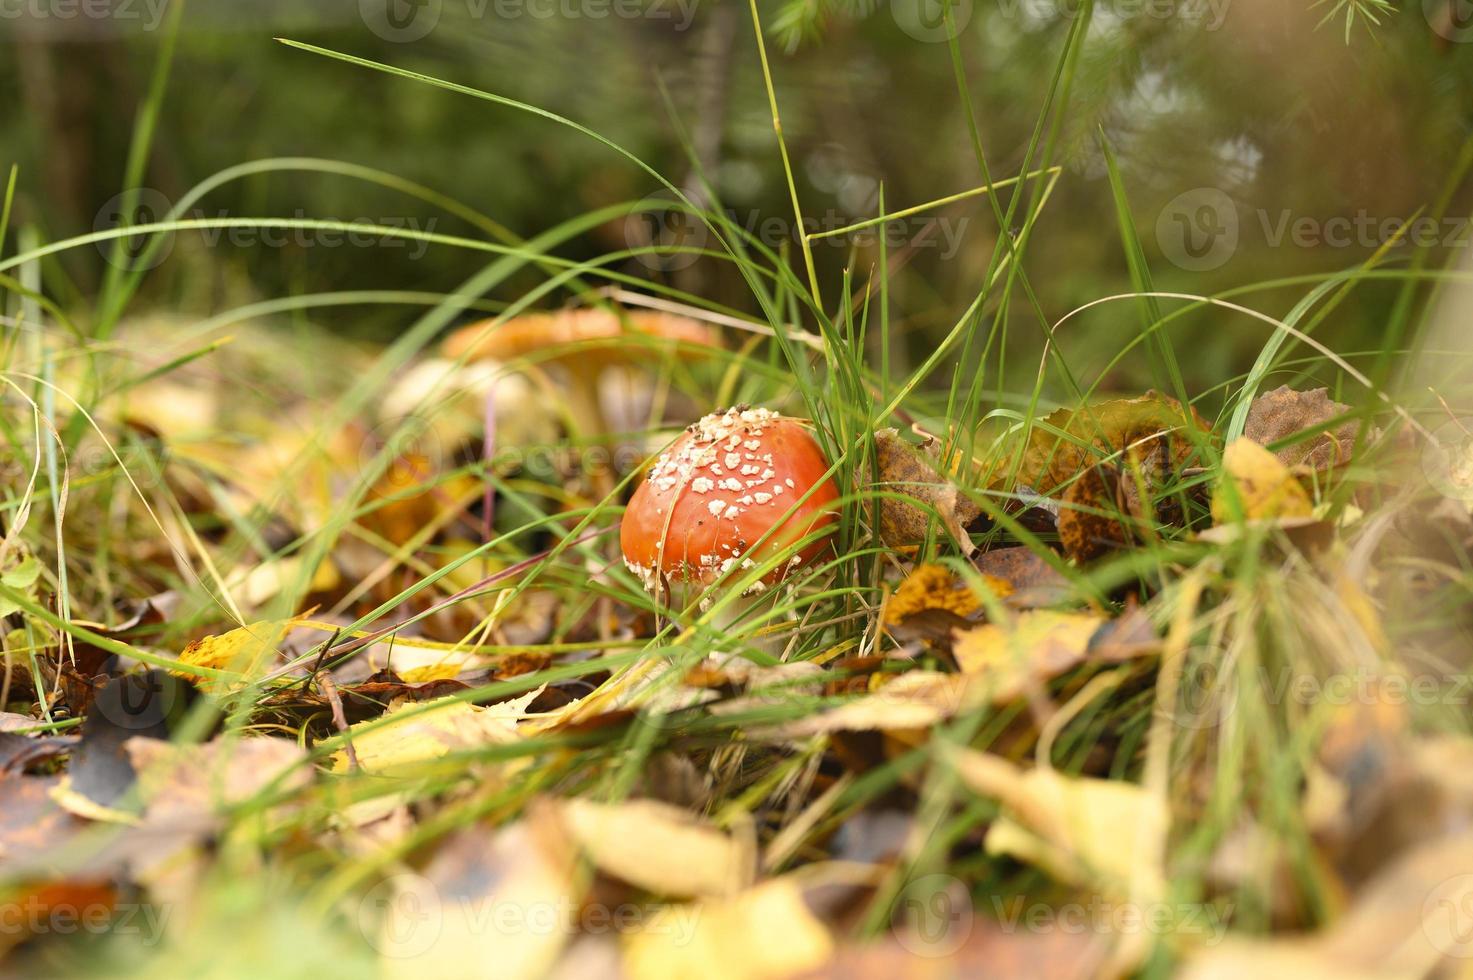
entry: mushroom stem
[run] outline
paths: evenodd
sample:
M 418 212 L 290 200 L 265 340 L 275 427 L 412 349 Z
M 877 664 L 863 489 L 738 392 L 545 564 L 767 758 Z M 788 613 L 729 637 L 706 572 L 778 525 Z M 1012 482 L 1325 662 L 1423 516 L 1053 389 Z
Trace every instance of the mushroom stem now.
M 569 375 L 568 396 L 568 415 L 581 436 L 601 437 L 606 432 L 598 391 L 600 368 L 582 362 L 565 365 Z
M 684 621 L 691 622 L 707 617 L 706 628 L 719 634 L 729 635 L 758 605 L 764 597 L 764 592 L 744 593 L 727 597 L 720 607 L 711 612 L 701 608 L 700 603 L 703 596 L 712 597 L 707 587 L 695 584 L 683 585 L 676 584 L 670 589 L 671 609 L 682 608 Z M 774 655 L 781 649 L 781 643 L 775 634 L 759 636 L 754 633 L 743 641 L 742 647 Z
M 603 415 L 599 394 L 601 370 L 598 366 L 575 360 L 567 365 L 569 377 L 567 409 L 571 421 L 578 430 L 576 434 L 590 447 L 606 443 L 608 431 Z M 612 459 L 599 458 L 590 452 L 585 452 L 584 465 L 580 467 L 588 478 L 591 491 L 595 498 L 602 499 L 612 493 L 615 483 L 611 470 Z

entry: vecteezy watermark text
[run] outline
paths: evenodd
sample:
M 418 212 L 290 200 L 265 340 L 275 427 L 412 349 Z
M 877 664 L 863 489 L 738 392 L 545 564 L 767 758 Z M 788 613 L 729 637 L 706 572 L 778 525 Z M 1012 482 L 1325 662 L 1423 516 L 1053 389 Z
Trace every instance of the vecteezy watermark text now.
M 534 20 L 643 20 L 667 22 L 678 32 L 689 28 L 698 10 L 699 0 L 358 0 L 359 14 L 364 24 L 376 35 L 390 42 L 409 43 L 423 39 L 436 29 L 447 12 L 454 10 L 456 21 L 515 20 L 524 18 Z
M 1030 902 L 1020 896 L 1010 899 L 995 896 L 992 900 L 995 917 L 1004 932 L 1091 934 L 1114 936 L 1142 934 L 1157 935 L 1191 935 L 1201 937 L 1204 945 L 1215 945 L 1225 937 L 1234 906 L 1195 903 L 1137 902 L 1119 901 L 1096 895 L 1085 901 L 1057 904 Z
M 757 210 L 726 210 L 718 221 L 713 217 L 704 219 L 668 197 L 656 194 L 640 202 L 624 221 L 625 244 L 638 252 L 638 261 L 653 269 L 671 271 L 689 267 L 701 257 L 700 252 L 716 245 L 716 234 L 777 250 L 785 243 L 800 243 L 806 238 L 811 247 L 870 248 L 883 241 L 891 251 L 902 248 L 936 250 L 943 261 L 956 257 L 971 220 L 967 217 L 913 215 L 869 224 L 833 210 L 804 216 L 801 226 L 791 219 Z
M 575 901 L 567 896 L 528 901 L 511 901 L 493 896 L 449 895 L 426 877 L 415 874 L 397 874 L 375 885 L 360 902 L 357 917 L 360 932 L 382 956 L 405 960 L 430 953 L 441 941 L 463 941 L 467 938 L 500 935 L 627 935 L 642 933 L 669 935 L 678 946 L 690 943 L 702 913 L 700 906 L 626 902 L 615 904 Z
M 1172 719 L 1180 728 L 1209 729 L 1225 723 L 1236 711 L 1241 700 L 1248 696 L 1267 706 L 1307 708 L 1317 707 L 1385 706 L 1421 709 L 1452 708 L 1464 711 L 1473 701 L 1473 674 L 1462 672 L 1432 673 L 1408 673 L 1362 667 L 1316 673 L 1285 667 L 1274 670 L 1259 666 L 1251 674 L 1253 683 L 1241 689 L 1236 675 L 1224 675 L 1219 652 L 1215 654 L 1189 653 L 1189 663 L 1184 667 Z
M 211 248 L 223 243 L 238 248 L 370 248 L 403 249 L 410 260 L 418 260 L 427 253 L 438 220 L 433 216 L 397 215 L 344 219 L 311 215 L 299 208 L 289 217 L 240 218 L 218 208 L 212 213 L 198 207 L 175 215 L 169 198 L 150 187 L 117 194 L 100 208 L 94 220 L 94 232 L 103 233 L 169 222 L 191 222 L 191 229 Z M 173 230 L 105 237 L 96 244 L 106 260 L 131 272 L 157 267 L 169 257 L 175 244 Z
M 161 941 L 173 907 L 165 904 L 57 900 L 42 892 L 0 902 L 0 936 L 11 937 L 83 934 L 123 936 L 136 939 L 142 945 L 152 945 Z
M 50 21 L 72 23 L 86 21 L 125 24 L 149 32 L 158 30 L 172 0 L 0 0 L 0 21 L 26 21 L 34 25 L 43 25 Z

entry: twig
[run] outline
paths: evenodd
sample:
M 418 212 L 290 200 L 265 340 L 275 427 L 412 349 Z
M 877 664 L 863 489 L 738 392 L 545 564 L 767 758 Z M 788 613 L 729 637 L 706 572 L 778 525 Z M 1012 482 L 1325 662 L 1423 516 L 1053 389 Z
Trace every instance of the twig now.
M 350 770 L 356 770 L 360 768 L 354 747 L 348 734 L 349 727 L 340 695 L 330 674 L 323 674 L 319 681 L 319 686 L 330 705 L 334 724 L 339 733 L 344 736 L 344 747 Z
M 320 669 L 329 652 L 340 636 L 342 631 L 341 627 L 337 627 L 324 645 L 302 685 L 304 691 L 308 688 Z

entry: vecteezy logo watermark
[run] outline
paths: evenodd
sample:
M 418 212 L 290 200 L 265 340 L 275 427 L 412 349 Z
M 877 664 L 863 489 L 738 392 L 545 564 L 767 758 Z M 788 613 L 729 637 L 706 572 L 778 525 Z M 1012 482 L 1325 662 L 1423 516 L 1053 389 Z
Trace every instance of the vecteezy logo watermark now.
M 1473 40 L 1473 0 L 1422 0 L 1423 13 L 1427 22 L 1438 35 L 1454 43 L 1467 43 Z
M 804 217 L 801 228 L 791 219 L 751 209 L 744 211 L 730 210 L 707 220 L 664 191 L 650 196 L 637 203 L 624 222 L 624 240 L 643 265 L 657 271 L 679 271 L 700 259 L 702 251 L 716 246 L 711 225 L 726 238 L 758 243 L 775 252 L 786 242 L 800 242 L 806 237 L 811 245 L 844 249 L 873 247 L 883 240 L 889 249 L 937 250 L 942 261 L 952 260 L 959 251 L 971 218 L 914 215 L 846 230 L 863 221 L 832 210 Z
M 509 901 L 493 895 L 463 895 L 440 889 L 430 878 L 405 872 L 385 879 L 369 890 L 359 904 L 356 917 L 359 931 L 374 949 L 385 958 L 410 959 L 429 954 L 441 942 L 463 944 L 479 937 L 517 935 L 625 935 L 642 932 L 669 934 L 679 946 L 691 942 L 702 911 L 698 905 L 579 902 L 567 896 L 528 901 Z
M 380 422 L 370 429 L 360 444 L 359 471 L 364 471 L 377 463 L 385 467 L 378 484 L 393 492 L 434 484 L 444 461 L 444 451 L 438 434 L 427 420 L 412 415 Z
M 688 268 L 697 261 L 709 242 L 710 232 L 702 218 L 669 192 L 659 192 L 641 200 L 625 219 L 623 230 L 626 246 L 637 250 L 640 263 L 655 271 L 672 272 Z
M 370 889 L 359 904 L 357 918 L 360 932 L 380 955 L 396 959 L 417 957 L 430 950 L 439 939 L 443 928 L 444 911 L 438 889 L 428 879 L 416 874 L 398 874 L 385 879 Z
M 211 249 L 223 243 L 238 248 L 338 248 L 342 247 L 404 249 L 409 260 L 418 260 L 427 253 L 438 220 L 434 217 L 400 216 L 342 218 L 314 216 L 298 208 L 291 217 L 239 218 L 222 209 L 211 214 L 199 207 L 171 217 L 172 204 L 164 194 L 152 188 L 139 188 L 116 195 L 100 208 L 94 220 L 94 232 L 104 233 L 173 221 L 198 222 L 192 230 Z M 107 262 L 127 271 L 145 271 L 158 266 L 171 255 L 175 242 L 174 230 L 133 233 L 99 240 L 96 244 Z
M 972 19 L 974 0 L 890 0 L 891 13 L 899 28 L 913 38 L 926 43 L 946 42 L 960 35 Z
M 1424 935 L 1435 949 L 1446 957 L 1473 958 L 1473 874 L 1463 874 L 1445 880 L 1427 896 L 1422 909 L 1422 927 Z
M 387 41 L 405 43 L 417 41 L 427 36 L 438 25 L 442 12 L 442 0 L 359 0 L 359 14 L 365 25 L 375 34 Z
M 1224 265 L 1236 251 L 1239 241 L 1239 220 L 1236 206 L 1230 197 L 1217 188 L 1197 188 L 1178 195 L 1161 211 L 1156 224 L 1156 239 L 1159 247 L 1168 260 L 1184 270 L 1195 272 L 1211 271 Z
M 1421 453 L 1422 468 L 1430 484 L 1442 495 L 1473 505 L 1473 416 L 1449 419 L 1432 432 L 1432 438 L 1425 443 Z
M 122 192 L 109 199 L 98 211 L 94 220 L 94 231 L 100 233 L 164 222 L 172 205 L 168 198 L 157 190 L 145 187 Z M 98 247 L 107 261 L 127 271 L 144 271 L 155 267 L 165 261 L 172 252 L 174 241 L 172 233 L 158 234 L 141 233 L 98 241 Z
M 944 873 L 933 873 L 913 879 L 901 890 L 893 906 L 892 926 L 897 942 L 911 954 L 928 957 L 947 957 L 960 949 L 971 935 L 974 922 L 974 913 L 970 892 L 960 879 Z
M 390 42 L 408 43 L 424 39 L 441 23 L 442 17 L 452 5 L 469 20 L 482 21 L 491 18 L 500 21 L 527 19 L 542 21 L 555 19 L 570 20 L 604 20 L 608 19 L 666 21 L 678 32 L 689 28 L 697 12 L 699 0 L 359 0 L 359 13 L 364 24 L 376 35 Z
M 88 717 L 86 725 L 100 725 L 160 738 L 167 738 L 170 730 L 187 708 L 190 694 L 186 682 L 157 668 L 113 678 L 97 695 L 92 709 L 97 722 Z
M 1203 730 L 1217 727 L 1235 710 L 1236 702 L 1230 677 L 1223 677 L 1224 652 L 1213 648 L 1189 649 L 1184 655 L 1184 662 L 1177 686 L 1177 698 L 1171 720 L 1179 727 L 1189 730 Z
M 127 26 L 151 33 L 159 28 L 167 11 L 170 0 L 0 0 L 0 21 L 25 21 L 30 27 L 43 26 L 51 22 L 62 22 L 70 24 L 87 21 Z

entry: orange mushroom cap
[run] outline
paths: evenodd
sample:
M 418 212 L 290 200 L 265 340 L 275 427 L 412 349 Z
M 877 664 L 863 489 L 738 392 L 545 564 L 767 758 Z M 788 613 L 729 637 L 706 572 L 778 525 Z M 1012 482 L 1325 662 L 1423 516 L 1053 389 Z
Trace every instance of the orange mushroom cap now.
M 443 341 L 442 352 L 449 358 L 486 359 L 509 361 L 541 350 L 628 336 L 701 347 L 720 347 L 719 333 L 713 327 L 690 318 L 657 311 L 637 311 L 619 312 L 604 308 L 581 308 L 547 312 L 528 313 L 495 325 L 494 321 L 480 321 L 458 329 Z M 627 358 L 633 351 L 611 346 L 598 352 L 599 358 Z
M 674 579 L 709 585 L 732 567 L 760 564 L 791 549 L 796 542 L 836 521 L 837 486 L 826 474 L 830 464 L 805 423 L 767 410 L 738 407 L 705 417 L 691 426 L 656 462 L 632 496 L 621 525 L 621 543 L 626 565 L 653 591 L 660 573 Z M 763 585 L 776 583 L 802 563 L 810 562 L 830 547 L 826 537 L 808 543 L 763 578 Z

